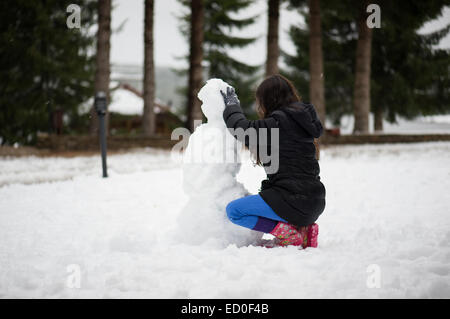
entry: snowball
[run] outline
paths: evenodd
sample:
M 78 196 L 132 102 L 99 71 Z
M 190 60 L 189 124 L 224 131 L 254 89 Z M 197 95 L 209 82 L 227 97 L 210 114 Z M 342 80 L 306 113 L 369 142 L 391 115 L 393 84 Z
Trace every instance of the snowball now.
M 218 79 L 211 79 L 207 81 L 207 82 L 198 93 L 198 97 L 203 103 L 201 106 L 202 111 L 209 123 L 222 124 L 221 127 L 225 126 L 222 115 L 225 108 L 225 105 L 220 91 L 226 92 L 228 87 L 231 87 L 227 83 L 222 80 Z

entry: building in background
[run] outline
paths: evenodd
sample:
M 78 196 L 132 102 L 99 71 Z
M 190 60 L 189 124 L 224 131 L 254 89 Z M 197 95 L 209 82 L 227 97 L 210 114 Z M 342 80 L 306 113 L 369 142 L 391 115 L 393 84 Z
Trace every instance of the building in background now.
M 113 64 L 111 68 L 111 101 L 108 108 L 110 113 L 110 131 L 112 135 L 119 134 L 140 134 L 143 110 L 143 69 L 140 65 Z M 163 135 L 169 135 L 175 127 L 180 127 L 184 124 L 177 114 L 181 107 L 182 99 L 176 93 L 179 76 L 175 75 L 173 71 L 168 68 L 160 68 L 156 67 L 156 96 L 155 103 L 156 125 L 156 134 Z M 81 113 L 85 113 L 85 107 L 82 107 Z

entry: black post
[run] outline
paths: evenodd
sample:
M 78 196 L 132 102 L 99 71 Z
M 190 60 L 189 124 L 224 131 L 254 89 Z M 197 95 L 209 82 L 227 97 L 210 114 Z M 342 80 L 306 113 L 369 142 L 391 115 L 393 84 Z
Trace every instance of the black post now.
M 96 93 L 95 102 L 95 108 L 98 115 L 99 121 L 99 134 L 101 150 L 102 161 L 102 165 L 103 177 L 106 178 L 107 176 L 106 149 L 107 151 L 106 142 L 106 135 L 105 118 L 107 107 L 107 101 L 105 92 L 101 91 Z

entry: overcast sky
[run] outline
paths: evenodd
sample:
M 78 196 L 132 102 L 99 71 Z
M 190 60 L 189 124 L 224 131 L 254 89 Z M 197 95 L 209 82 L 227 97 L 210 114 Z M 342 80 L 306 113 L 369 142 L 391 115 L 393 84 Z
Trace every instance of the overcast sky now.
M 126 21 L 122 31 L 112 34 L 111 53 L 111 59 L 114 64 L 143 64 L 143 23 L 144 11 L 143 0 L 113 0 L 114 8 L 112 16 L 112 25 L 115 30 L 122 22 Z M 188 53 L 188 44 L 179 31 L 179 22 L 177 18 L 185 9 L 175 0 L 155 0 L 154 35 L 154 56 L 156 66 L 163 66 L 178 67 L 186 63 L 176 58 Z M 241 18 L 255 15 L 259 16 L 256 23 L 242 31 L 234 31 L 237 35 L 250 36 L 259 36 L 258 40 L 253 44 L 243 49 L 236 49 L 231 52 L 232 56 L 250 64 L 263 64 L 266 56 L 267 0 L 258 0 L 249 9 L 239 14 Z M 284 4 L 280 13 L 280 45 L 283 50 L 289 53 L 295 53 L 294 47 L 287 34 L 290 25 L 304 25 L 304 20 L 297 12 L 288 10 Z M 421 31 L 426 32 L 432 31 L 450 22 L 450 9 L 446 7 L 443 17 L 426 25 Z M 442 41 L 440 46 L 450 48 L 450 35 Z

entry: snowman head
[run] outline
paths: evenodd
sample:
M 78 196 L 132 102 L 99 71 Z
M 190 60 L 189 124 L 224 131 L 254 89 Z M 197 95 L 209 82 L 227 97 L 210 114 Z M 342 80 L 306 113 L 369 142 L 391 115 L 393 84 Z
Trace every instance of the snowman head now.
M 215 122 L 223 122 L 223 113 L 225 106 L 222 95 L 221 95 L 220 91 L 226 92 L 227 89 L 230 85 L 220 79 L 209 79 L 206 83 L 201 89 L 198 94 L 198 97 L 202 102 L 201 108 L 203 113 L 207 119 L 208 123 Z

